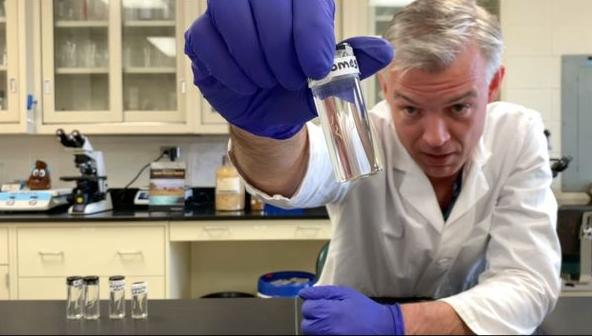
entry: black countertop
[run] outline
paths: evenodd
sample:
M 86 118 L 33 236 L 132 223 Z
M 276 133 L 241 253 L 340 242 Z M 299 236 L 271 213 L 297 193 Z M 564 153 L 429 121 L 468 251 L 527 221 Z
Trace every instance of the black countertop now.
M 247 211 L 233 212 L 218 212 L 211 208 L 197 208 L 180 212 L 149 211 L 147 210 L 122 210 L 108 211 L 92 215 L 78 216 L 69 215 L 67 211 L 63 211 L 55 213 L 4 213 L 0 212 L 0 223 L 23 222 L 64 222 L 89 221 L 93 222 L 110 221 L 183 221 L 206 220 L 277 220 L 294 219 L 298 220 L 321 219 L 328 219 L 327 210 L 323 207 L 290 212 L 251 212 Z
M 259 334 L 294 335 L 300 333 L 300 317 L 301 301 L 294 299 L 268 299 L 247 298 L 243 299 L 153 300 L 148 303 L 148 320 L 134 320 L 129 317 L 129 300 L 127 306 L 127 317 L 122 320 L 109 320 L 107 313 L 107 302 L 103 301 L 101 305 L 101 318 L 95 321 L 77 320 L 66 320 L 65 315 L 65 301 L 0 301 L 0 334 Z M 590 334 L 592 330 L 592 319 L 590 319 L 590 307 L 592 307 L 592 297 L 561 297 L 555 309 L 537 330 L 536 334 Z

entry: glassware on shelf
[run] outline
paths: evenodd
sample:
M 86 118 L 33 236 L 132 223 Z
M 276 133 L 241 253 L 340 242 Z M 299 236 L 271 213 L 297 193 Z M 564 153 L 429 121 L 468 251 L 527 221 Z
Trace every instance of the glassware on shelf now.
M 77 43 L 73 40 L 67 40 L 64 42 L 62 56 L 63 54 L 63 60 L 61 66 L 66 67 L 76 67 L 77 65 Z
M 108 67 L 109 59 L 109 53 L 107 47 L 103 45 L 97 49 L 95 56 L 95 66 L 98 67 L 102 68 L 104 67 Z
M 145 44 L 143 48 L 143 53 L 144 67 L 148 68 L 152 66 L 153 65 L 152 54 L 153 54 L 151 45 L 149 44 Z
M 92 20 L 96 20 L 100 21 L 105 20 L 107 19 L 108 5 L 109 5 L 108 1 L 98 0 L 91 0 L 89 12 L 89 16 Z
M 162 5 L 162 19 L 166 21 L 173 20 L 175 17 L 175 5 L 174 1 L 169 0 L 165 0 Z
M 134 86 L 130 86 L 127 90 L 128 91 L 128 95 L 127 102 L 128 110 L 139 110 L 140 106 L 140 91 L 138 87 Z
M 144 3 L 143 3 L 138 10 L 138 19 L 141 20 L 149 20 L 153 19 L 153 9 L 152 5 Z

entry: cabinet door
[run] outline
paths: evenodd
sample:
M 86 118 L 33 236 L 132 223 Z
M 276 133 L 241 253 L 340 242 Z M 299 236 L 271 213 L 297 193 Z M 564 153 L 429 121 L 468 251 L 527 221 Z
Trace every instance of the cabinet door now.
M 17 35 L 17 0 L 0 0 L 0 123 L 14 123 L 19 121 L 17 93 L 17 80 L 18 66 L 17 61 L 18 57 L 17 46 L 18 48 Z
M 186 121 L 184 98 L 186 87 L 185 81 L 182 77 L 185 62 L 183 49 L 184 45 L 184 28 L 179 20 L 182 2 L 173 0 L 121 0 L 122 24 L 123 105 L 124 117 L 125 122 L 158 122 L 181 123 Z
M 119 76 L 113 71 L 117 66 L 116 59 L 111 57 L 117 43 L 119 25 L 109 24 L 110 20 L 117 20 L 115 2 L 111 0 L 55 0 L 41 2 L 42 10 L 43 43 L 44 113 L 43 118 L 44 123 L 85 123 L 122 121 L 115 91 L 120 81 Z
M 10 298 L 9 295 L 9 283 L 8 270 L 8 266 L 0 266 L 0 300 L 7 300 Z

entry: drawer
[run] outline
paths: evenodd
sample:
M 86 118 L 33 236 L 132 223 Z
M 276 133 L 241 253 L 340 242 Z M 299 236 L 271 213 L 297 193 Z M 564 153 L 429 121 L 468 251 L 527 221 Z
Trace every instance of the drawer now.
M 43 277 L 78 275 L 92 275 L 107 276 L 117 274 L 152 276 L 163 276 L 165 272 L 165 227 L 55 227 L 33 228 L 25 227 L 17 229 L 17 243 L 18 277 L 38 276 Z
M 8 264 L 8 229 L 6 228 L 0 228 L 0 265 L 4 264 L 4 265 Z
M 8 266 L 0 266 L 0 300 L 8 300 L 10 295 L 9 296 L 9 291 Z
M 169 224 L 171 241 L 210 241 L 233 240 L 326 240 L 331 238 L 331 225 L 329 220 L 280 220 L 276 221 L 264 220 L 246 220 L 244 221 L 206 221 L 184 222 L 172 222 Z
M 21 300 L 65 300 L 67 294 L 65 277 L 44 277 L 34 278 L 24 277 L 18 279 L 18 298 Z M 148 299 L 165 299 L 165 277 L 126 277 L 126 300 L 132 299 L 130 290 L 132 282 L 139 281 L 146 281 L 148 285 Z M 109 300 L 108 276 L 100 278 L 100 296 L 102 300 Z

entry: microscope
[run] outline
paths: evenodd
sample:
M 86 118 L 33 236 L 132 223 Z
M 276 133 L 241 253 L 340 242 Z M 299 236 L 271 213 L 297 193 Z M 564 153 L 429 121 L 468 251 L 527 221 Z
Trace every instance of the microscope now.
M 74 162 L 76 167 L 80 172 L 81 176 L 68 176 L 59 178 L 63 181 L 72 181 L 76 182 L 76 186 L 73 190 L 72 195 L 72 205 L 67 212 L 72 215 L 88 215 L 110 210 L 112 209 L 112 203 L 111 198 L 108 192 L 107 179 L 102 152 L 93 150 L 92 146 L 89 140 L 86 136 L 82 136 L 76 129 L 69 134 L 66 134 L 63 129 L 57 129 L 56 134 L 61 144 L 72 151 L 75 158 Z

